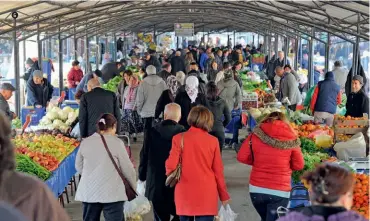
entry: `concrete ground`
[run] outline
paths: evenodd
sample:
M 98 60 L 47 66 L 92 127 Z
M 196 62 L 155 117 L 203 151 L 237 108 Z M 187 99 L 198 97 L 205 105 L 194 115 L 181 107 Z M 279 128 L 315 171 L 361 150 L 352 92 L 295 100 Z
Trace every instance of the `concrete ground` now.
M 225 149 L 223 152 L 224 171 L 227 187 L 232 199 L 231 203 L 231 207 L 238 215 L 237 221 L 258 221 L 260 220 L 259 216 L 256 212 L 251 202 L 248 192 L 248 186 L 249 178 L 251 167 L 238 163 L 236 159 L 236 152 L 232 149 Z M 65 207 L 68 213 L 71 217 L 72 221 L 82 221 L 82 203 L 73 201 L 68 204 L 67 203 Z M 139 163 L 139 155 L 142 145 L 142 141 L 141 136 L 137 142 L 131 145 L 135 161 L 136 167 Z M 150 213 L 145 216 L 143 220 L 146 221 L 153 221 L 153 215 L 151 211 Z M 71 196 L 70 199 L 74 199 Z M 100 219 L 104 221 L 104 218 Z

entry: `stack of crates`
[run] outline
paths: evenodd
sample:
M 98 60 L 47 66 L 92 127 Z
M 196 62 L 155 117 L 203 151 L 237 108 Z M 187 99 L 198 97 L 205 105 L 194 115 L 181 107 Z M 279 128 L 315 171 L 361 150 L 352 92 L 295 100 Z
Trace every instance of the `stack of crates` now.
M 76 88 L 70 88 L 68 92 L 68 99 L 71 100 L 75 100 Z

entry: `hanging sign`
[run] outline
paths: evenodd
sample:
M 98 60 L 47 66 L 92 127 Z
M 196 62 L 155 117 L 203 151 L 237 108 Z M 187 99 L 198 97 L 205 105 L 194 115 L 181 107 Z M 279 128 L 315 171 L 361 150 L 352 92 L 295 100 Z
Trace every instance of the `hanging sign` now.
M 194 34 L 194 23 L 175 23 L 174 26 L 175 35 L 178 36 L 193 36 Z

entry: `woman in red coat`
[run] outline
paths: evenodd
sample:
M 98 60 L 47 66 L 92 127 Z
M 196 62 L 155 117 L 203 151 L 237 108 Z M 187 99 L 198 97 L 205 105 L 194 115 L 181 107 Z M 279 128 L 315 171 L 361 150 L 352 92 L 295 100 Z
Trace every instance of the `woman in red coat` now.
M 79 65 L 79 61 L 76 60 L 72 62 L 72 67 L 68 74 L 67 78 L 68 82 L 68 88 L 76 88 L 78 84 L 79 84 L 83 77 L 83 73 Z
M 166 162 L 166 174 L 169 175 L 178 165 L 180 154 L 182 158 L 182 167 L 181 176 L 179 181 L 175 188 L 175 196 L 176 212 L 180 217 L 180 221 L 189 221 L 193 220 L 202 221 L 213 221 L 218 212 L 218 199 L 221 199 L 223 206 L 227 204 L 230 198 L 226 186 L 224 178 L 222 161 L 218 141 L 216 137 L 212 136 L 207 133 L 212 129 L 213 123 L 213 114 L 206 108 L 202 106 L 196 106 L 190 111 L 187 122 L 191 126 L 188 131 L 174 136 L 172 143 L 172 148 L 169 157 Z M 180 144 L 183 137 L 183 151 Z
M 277 218 L 276 211 L 279 206 L 287 206 L 291 188 L 291 177 L 292 171 L 304 169 L 304 161 L 300 146 L 300 141 L 296 134 L 287 121 L 285 115 L 279 112 L 274 112 L 269 115 L 258 125 L 244 142 L 237 156 L 238 161 L 252 166 L 252 171 L 250 176 L 249 189 L 252 202 L 255 208 L 261 217 L 262 221 L 275 221 Z

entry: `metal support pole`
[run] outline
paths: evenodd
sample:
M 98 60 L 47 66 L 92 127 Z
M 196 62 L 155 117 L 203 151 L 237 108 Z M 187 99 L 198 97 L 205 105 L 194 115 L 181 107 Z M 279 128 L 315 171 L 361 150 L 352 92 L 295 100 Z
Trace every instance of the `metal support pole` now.
M 96 47 L 97 49 L 95 61 L 96 63 L 96 69 L 99 69 L 100 62 L 100 58 L 102 55 L 100 53 L 100 46 L 99 41 L 99 37 L 97 34 L 96 39 Z
M 257 34 L 257 43 L 256 48 L 258 48 L 260 43 L 260 36 L 261 35 Z
M 25 62 L 27 58 L 26 57 L 26 40 L 25 40 L 21 43 L 23 43 L 23 64 Z M 24 71 L 26 71 L 26 67 L 24 65 Z
M 37 38 L 38 54 L 38 62 L 40 70 L 42 71 L 42 41 L 40 41 L 40 36 L 39 23 L 37 23 Z
M 57 28 L 59 29 L 58 40 L 58 52 L 59 70 L 59 88 L 60 94 L 63 90 L 63 84 L 64 80 L 63 71 L 63 40 L 61 39 L 61 35 L 60 26 Z M 60 21 L 59 22 L 60 24 Z
M 153 39 L 155 44 L 157 44 L 157 40 L 156 29 L 156 25 L 153 25 Z
M 287 38 L 284 38 L 284 47 L 282 48 L 284 52 L 285 56 L 284 63 L 285 66 L 287 64 L 289 48 L 289 37 L 285 37 Z
M 298 69 L 298 51 L 300 42 L 300 38 L 296 39 L 298 40 L 295 40 L 294 56 L 294 69 L 298 70 L 296 69 Z
M 251 47 L 255 45 L 254 44 L 255 37 L 253 33 L 252 38 L 252 43 Z M 248 44 L 248 43 L 247 42 L 247 44 Z
M 234 31 L 233 34 L 233 47 L 237 46 L 236 45 L 236 31 Z
M 177 35 L 176 47 L 176 51 L 179 47 L 179 37 Z
M 15 111 L 18 116 L 20 115 L 21 104 L 20 99 L 20 94 L 24 92 L 20 90 L 20 80 L 19 61 L 19 43 L 17 40 L 17 30 L 16 28 L 13 32 L 13 36 L 14 52 L 14 70 L 15 86 L 16 90 L 15 97 L 16 106 L 15 104 Z M 13 16 L 13 27 L 16 27 L 17 23 L 16 22 L 16 17 L 14 18 Z
M 124 49 L 123 47 L 124 58 L 127 59 L 127 43 L 126 34 L 124 31 L 123 35 L 124 33 Z
M 90 68 L 89 53 L 89 47 L 88 36 L 86 32 L 85 41 L 85 50 L 84 57 L 86 66 L 85 73 L 90 73 Z
M 47 42 L 47 50 L 48 48 L 47 53 L 47 58 L 53 59 L 52 58 L 52 38 L 50 37 Z
M 274 42 L 274 49 L 276 57 L 277 59 L 278 49 L 278 45 L 279 35 L 275 34 L 274 37 L 275 41 Z
M 230 47 L 229 43 L 230 44 L 231 43 L 230 38 L 229 32 L 228 31 L 227 40 L 227 47 Z
M 78 56 L 78 44 L 76 36 L 76 28 L 74 28 L 74 34 L 73 38 L 74 44 L 74 60 L 77 60 Z
M 112 54 L 113 62 L 116 62 L 117 58 L 117 44 L 116 33 L 113 33 L 113 50 Z
M 312 37 L 309 41 L 309 60 L 308 73 L 309 79 L 308 77 L 309 83 L 309 87 L 314 86 L 314 66 L 313 62 L 314 52 L 314 41 Z M 312 28 L 312 35 L 313 37 L 315 33 L 315 29 L 313 28 Z
M 262 54 L 263 52 L 265 55 L 269 55 L 265 52 L 267 52 L 267 43 L 266 45 L 268 36 L 266 35 L 264 35 L 263 38 L 264 39 L 263 42 L 263 49 L 260 50 L 262 50 Z
M 330 46 L 330 33 L 326 33 L 328 34 L 327 42 L 325 46 L 325 71 L 327 72 L 329 71 L 329 67 L 330 69 L 333 67 L 330 67 L 329 66 Z
M 356 41 L 353 48 L 353 57 L 352 72 L 352 76 L 357 75 L 359 68 L 360 61 L 359 52 L 359 40 L 360 40 L 358 36 L 356 36 Z M 360 33 L 360 14 L 358 13 L 357 29 L 357 33 Z

